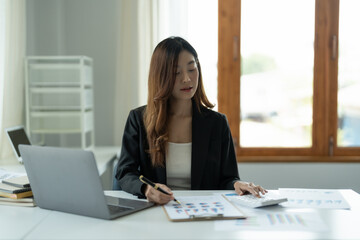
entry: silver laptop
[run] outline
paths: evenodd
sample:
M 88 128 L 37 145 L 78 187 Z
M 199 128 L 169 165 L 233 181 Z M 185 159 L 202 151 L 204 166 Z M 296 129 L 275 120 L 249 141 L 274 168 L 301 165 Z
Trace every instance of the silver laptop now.
M 31 143 L 27 135 L 23 126 L 16 126 L 14 127 L 6 128 L 5 131 L 6 132 L 13 150 L 19 162 L 22 163 L 22 158 L 18 147 L 20 143 L 21 144 L 31 145 Z
M 47 209 L 105 219 L 112 219 L 132 213 L 152 206 L 155 204 L 144 201 L 130 199 L 109 197 L 104 195 L 99 174 L 93 153 L 89 151 L 62 148 L 33 146 L 27 145 L 20 145 L 19 147 L 34 196 L 35 201 L 39 207 Z

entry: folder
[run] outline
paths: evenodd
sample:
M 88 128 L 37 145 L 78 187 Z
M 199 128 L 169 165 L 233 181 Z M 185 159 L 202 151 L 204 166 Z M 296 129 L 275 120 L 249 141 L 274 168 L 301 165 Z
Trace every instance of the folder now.
M 176 203 L 172 201 L 167 204 L 163 206 L 163 208 L 168 219 L 175 222 L 188 221 L 214 220 L 225 219 L 237 219 L 246 218 L 246 216 L 235 206 L 227 200 L 221 195 L 211 195 L 207 196 L 195 196 L 177 197 L 181 204 Z

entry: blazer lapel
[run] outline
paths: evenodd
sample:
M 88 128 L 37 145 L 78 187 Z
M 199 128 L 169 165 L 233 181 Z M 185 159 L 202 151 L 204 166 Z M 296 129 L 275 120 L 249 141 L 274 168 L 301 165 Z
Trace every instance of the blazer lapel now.
M 191 158 L 192 156 L 191 167 L 191 189 L 194 190 L 200 189 L 204 168 L 206 162 L 208 151 L 209 142 L 210 138 L 212 121 L 208 118 L 206 111 L 199 112 L 197 108 L 195 103 L 193 101 L 193 107 L 192 130 L 192 153 Z

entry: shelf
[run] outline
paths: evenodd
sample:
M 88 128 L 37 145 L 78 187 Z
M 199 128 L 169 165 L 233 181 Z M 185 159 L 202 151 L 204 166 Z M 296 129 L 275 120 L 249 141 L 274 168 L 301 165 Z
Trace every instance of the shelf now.
M 77 85 L 81 86 L 86 85 L 92 85 L 92 68 L 91 66 L 76 64 L 59 64 L 51 63 L 35 64 L 27 63 L 29 64 L 27 69 L 29 86 L 35 85 L 39 86 L 44 85 L 52 86 L 59 85 L 70 85 L 68 86 Z
M 26 82 L 27 128 L 30 134 L 37 136 L 42 136 L 41 141 L 50 142 L 58 141 L 59 145 L 70 142 L 73 145 L 78 142 L 83 149 L 94 144 L 93 82 L 92 59 L 84 56 L 32 56 L 26 58 Z
M 73 129 L 87 131 L 93 130 L 93 112 L 89 111 L 82 114 L 82 112 L 72 112 L 66 111 L 68 112 L 32 112 L 30 116 L 30 120 L 31 124 L 30 125 L 31 131 L 36 130 L 42 130 L 45 132 L 49 131 L 53 132 L 56 131 L 60 132 L 65 131 L 70 131 L 71 132 L 75 130 Z
M 81 83 L 76 82 L 72 83 L 74 82 L 33 82 L 28 86 L 36 88 L 37 87 L 41 88 L 44 87 L 78 87 L 78 88 L 82 87 Z M 92 84 L 90 83 L 87 83 L 83 84 L 83 87 L 87 88 L 91 88 L 92 86 Z
M 92 89 L 68 88 L 51 88 L 48 87 L 44 88 L 32 88 L 29 90 L 30 94 L 29 99 L 29 106 L 31 110 L 54 110 L 58 111 L 63 110 L 65 111 L 70 110 L 80 110 L 78 111 L 91 110 L 93 107 L 93 93 Z
M 84 56 L 78 55 L 80 56 L 28 56 L 27 59 L 30 62 L 39 62 L 44 61 L 48 62 L 55 61 L 77 61 L 77 62 L 83 59 L 83 60 L 87 61 L 92 62 L 92 60 L 90 57 Z
M 87 111 L 92 111 L 93 109 L 93 107 L 91 106 L 85 106 L 85 108 L 83 109 L 80 108 L 82 107 L 72 106 L 31 106 L 30 109 L 34 111 L 43 112 L 61 112 L 61 113 L 65 111 L 70 111 L 74 112 L 76 111 L 80 111 L 84 110 L 86 112 Z
M 66 117 L 73 116 L 78 117 L 82 116 L 82 112 L 78 111 L 33 111 L 32 113 L 31 111 L 30 117 Z M 84 113 L 87 114 L 92 113 L 92 111 L 88 111 Z
M 79 63 L 71 64 L 57 64 L 51 63 L 41 64 L 37 63 L 35 64 L 31 64 L 30 66 L 30 70 L 33 69 L 35 69 L 43 71 L 44 69 L 49 70 L 60 70 L 58 69 L 65 70 L 81 70 L 81 66 L 82 67 Z
M 45 129 L 47 130 L 41 129 L 35 129 L 31 130 L 31 133 L 36 134 L 69 134 L 78 133 L 82 133 L 81 129 L 65 129 L 60 131 L 56 129 Z M 87 132 L 89 132 L 88 130 Z
M 84 90 L 80 88 L 66 87 L 41 87 L 39 88 L 31 88 L 30 91 L 32 93 L 40 93 L 44 94 L 51 93 L 80 93 Z

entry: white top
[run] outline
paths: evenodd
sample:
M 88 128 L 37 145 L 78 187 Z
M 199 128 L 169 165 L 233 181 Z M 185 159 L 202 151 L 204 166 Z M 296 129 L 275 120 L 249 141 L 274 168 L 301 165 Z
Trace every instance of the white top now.
M 166 166 L 167 182 L 167 186 L 174 190 L 191 190 L 191 157 L 192 143 L 176 143 L 168 142 L 168 146 L 166 154 Z

